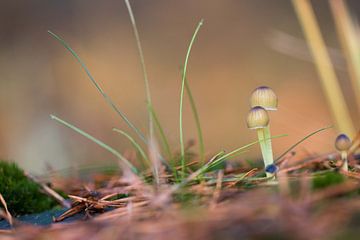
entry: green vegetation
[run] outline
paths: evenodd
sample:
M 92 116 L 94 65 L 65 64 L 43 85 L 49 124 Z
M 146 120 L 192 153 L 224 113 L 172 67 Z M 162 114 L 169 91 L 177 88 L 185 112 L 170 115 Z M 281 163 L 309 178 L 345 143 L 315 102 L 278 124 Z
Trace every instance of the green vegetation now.
M 341 174 L 337 172 L 327 172 L 321 175 L 315 176 L 312 182 L 312 185 L 313 189 L 320 189 L 325 188 L 329 186 L 334 185 L 341 183 L 345 181 L 345 177 Z
M 3 196 L 7 204 L 9 211 L 15 216 L 40 212 L 51 209 L 57 205 L 55 201 L 46 195 L 42 193 L 40 188 L 38 184 L 31 181 L 26 177 L 21 169 L 14 163 L 9 163 L 4 161 L 0 161 L 0 192 Z

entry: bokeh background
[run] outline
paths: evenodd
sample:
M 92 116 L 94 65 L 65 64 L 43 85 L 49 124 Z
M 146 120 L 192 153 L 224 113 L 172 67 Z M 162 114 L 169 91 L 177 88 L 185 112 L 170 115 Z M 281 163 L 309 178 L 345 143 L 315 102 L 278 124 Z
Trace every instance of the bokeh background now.
M 78 53 L 107 93 L 139 128 L 146 132 L 147 122 L 144 88 L 141 67 L 129 18 L 124 2 L 112 0 L 98 1 L 90 0 L 34 1 L 22 0 L 16 1 L 0 0 L 0 158 L 18 162 L 22 167 L 35 173 L 43 173 L 50 164 L 55 170 L 95 163 L 108 164 L 114 162 L 114 158 L 95 144 L 51 120 L 48 114 L 55 114 L 81 128 L 121 151 L 125 151 L 131 147 L 128 141 L 110 130 L 115 127 L 130 131 L 120 118 L 110 109 L 71 55 L 46 32 L 50 30 L 62 36 Z M 303 34 L 290 1 L 286 0 L 200 0 L 196 1 L 188 0 L 132 0 L 132 4 L 143 46 L 155 108 L 175 152 L 179 149 L 178 114 L 181 78 L 180 69 L 183 63 L 188 43 L 199 20 L 204 17 L 205 23 L 194 46 L 189 64 L 188 77 L 196 102 L 202 124 L 207 154 L 215 153 L 221 149 L 230 150 L 252 141 L 256 138 L 256 133 L 247 129 L 245 119 L 249 107 L 248 98 L 252 90 L 259 85 L 267 85 L 273 88 L 279 97 L 279 110 L 271 114 L 272 134 L 290 134 L 285 138 L 274 140 L 274 154 L 279 154 L 296 141 L 312 131 L 332 123 L 315 67 L 305 42 Z M 318 0 L 313 3 L 323 35 L 329 48 L 348 104 L 353 109 L 353 99 L 343 57 L 340 51 L 333 21 L 327 0 Z M 333 152 L 333 141 L 337 130 L 330 130 L 316 136 L 298 148 L 299 154 Z M 190 108 L 186 101 L 184 116 L 185 136 L 187 140 L 196 138 L 196 131 Z M 355 15 L 360 14 L 360 1 L 353 0 L 347 2 Z M 241 158 L 257 159 L 261 155 L 257 146 Z M 353 110 L 353 117 L 355 121 L 359 118 Z

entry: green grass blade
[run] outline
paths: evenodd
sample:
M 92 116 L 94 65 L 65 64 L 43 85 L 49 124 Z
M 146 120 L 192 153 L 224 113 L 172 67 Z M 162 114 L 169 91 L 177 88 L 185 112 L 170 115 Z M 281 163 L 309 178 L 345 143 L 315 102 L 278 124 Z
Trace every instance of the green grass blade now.
M 294 144 L 289 148 L 282 154 L 277 158 L 276 157 L 275 163 L 285 156 L 285 155 L 291 151 L 300 144 L 312 136 L 320 132 L 327 130 L 331 128 L 333 128 L 333 126 L 326 126 L 328 127 L 321 128 L 317 130 L 312 132 L 304 137 Z
M 200 161 L 203 165 L 205 161 L 205 149 L 202 131 L 201 124 L 198 112 L 196 106 L 195 101 L 192 94 L 187 78 L 185 78 L 185 88 L 188 95 L 191 108 L 194 118 L 197 130 L 198 137 L 199 143 L 199 151 Z
M 234 155 L 246 150 L 250 147 L 260 142 L 261 141 L 257 140 L 234 150 L 228 153 L 221 156 L 213 161 L 209 166 L 212 167 L 221 163 L 227 159 L 228 158 L 233 156 Z M 288 135 L 286 134 L 283 134 L 281 135 L 272 136 L 271 138 L 268 139 L 280 138 L 278 137 L 284 137 Z
M 227 154 L 226 154 L 222 151 L 216 154 L 211 160 L 206 163 L 201 167 L 194 172 L 189 175 L 188 177 L 183 179 L 179 184 L 175 185 L 173 185 L 169 191 L 162 194 L 165 195 L 159 197 L 163 197 L 166 195 L 169 195 L 175 192 L 182 187 L 183 187 L 189 182 L 198 177 L 205 172 L 210 168 L 214 166 L 214 164 L 220 164 L 222 160 L 223 161 L 228 157 L 232 156 L 234 154 L 238 154 L 242 151 L 246 152 L 245 151 L 252 146 L 258 143 L 259 143 L 259 141 L 255 141 L 253 142 L 248 144 L 234 150 Z M 284 134 L 282 135 L 274 136 L 271 138 L 276 138 L 286 136 L 288 136 Z
M 159 132 L 162 143 L 163 141 L 163 146 L 167 156 L 169 160 L 173 159 L 172 151 L 171 150 L 168 140 L 160 122 L 155 111 L 154 110 L 152 106 L 148 106 L 150 112 L 151 112 L 154 122 L 155 125 Z
M 127 7 L 131 22 L 136 41 L 138 51 L 141 63 L 142 70 L 144 79 L 145 89 L 146 93 L 147 105 L 151 106 L 152 110 L 153 109 L 152 104 L 150 88 L 148 78 L 142 47 L 140 40 L 139 34 L 136 23 L 135 19 L 129 0 L 125 0 L 126 7 Z M 153 116 L 150 110 L 148 109 L 149 122 L 149 126 L 150 136 L 151 138 L 153 135 Z
M 189 45 L 188 48 L 185 59 L 182 77 L 181 91 L 180 98 L 179 119 L 179 126 L 180 138 L 181 158 L 181 162 L 182 168 L 181 173 L 183 178 L 185 175 L 185 149 L 183 137 L 183 100 L 184 96 L 185 82 L 187 70 L 187 67 L 190 54 L 192 47 L 193 44 L 200 29 L 203 24 L 203 20 L 201 20 L 198 24 L 193 35 Z
M 130 170 L 136 174 L 138 174 L 138 171 L 135 166 L 132 165 L 123 155 L 113 148 L 101 141 L 87 133 L 73 125 L 61 119 L 54 115 L 50 115 L 51 119 L 52 119 L 73 130 L 78 133 L 87 138 L 106 150 L 111 153 L 119 159 L 125 166 L 130 168 Z
M 118 133 L 119 133 L 127 138 L 139 153 L 144 160 L 145 160 L 147 165 L 150 167 L 151 165 L 151 163 L 149 159 L 142 148 L 141 147 L 135 140 L 133 137 L 132 137 L 127 133 L 119 129 L 115 128 L 113 128 L 113 132 L 114 131 Z
M 59 36 L 54 33 L 50 31 L 48 31 L 49 34 L 66 48 L 72 55 L 80 65 L 96 88 L 100 93 L 103 97 L 108 105 L 121 117 L 132 130 L 136 132 L 139 137 L 146 143 L 147 141 L 144 136 L 138 128 L 133 125 L 131 121 L 127 118 L 125 114 L 123 114 L 121 110 L 116 106 L 110 97 L 106 94 L 98 83 L 91 74 L 89 70 L 85 64 L 75 51 L 73 50 L 67 42 Z

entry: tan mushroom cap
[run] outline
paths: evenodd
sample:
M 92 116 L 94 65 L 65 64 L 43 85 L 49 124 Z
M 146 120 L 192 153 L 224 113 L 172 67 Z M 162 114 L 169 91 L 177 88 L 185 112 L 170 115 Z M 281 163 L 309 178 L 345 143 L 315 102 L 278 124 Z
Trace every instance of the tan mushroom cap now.
M 247 125 L 249 129 L 254 129 L 265 128 L 269 123 L 269 117 L 267 112 L 263 107 L 257 106 L 255 107 L 253 107 L 248 114 L 247 119 Z
M 341 134 L 339 135 L 338 135 L 335 141 L 335 148 L 339 151 L 345 151 L 349 150 L 352 145 L 352 142 L 349 137 L 345 134 Z
M 256 88 L 251 95 L 250 99 L 250 103 L 251 107 L 261 106 L 262 107 L 266 110 L 270 111 L 277 110 L 278 102 L 277 96 L 276 95 L 274 91 L 270 88 L 266 86 L 261 86 L 257 88 Z

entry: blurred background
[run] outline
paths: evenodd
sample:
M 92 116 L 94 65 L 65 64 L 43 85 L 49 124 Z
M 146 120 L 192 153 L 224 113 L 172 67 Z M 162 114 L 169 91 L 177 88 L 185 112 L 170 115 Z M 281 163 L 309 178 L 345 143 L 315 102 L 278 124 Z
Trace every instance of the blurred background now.
M 272 134 L 289 134 L 286 138 L 276 139 L 273 143 L 275 154 L 279 154 L 305 135 L 319 128 L 333 124 L 315 67 L 305 41 L 304 36 L 290 0 L 264 0 L 200 0 L 196 1 L 188 0 L 132 0 L 131 4 L 136 18 L 145 56 L 154 104 L 160 120 L 174 150 L 179 151 L 178 114 L 181 79 L 180 69 L 183 62 L 189 41 L 198 22 L 203 17 L 205 22 L 194 45 L 188 68 L 188 77 L 199 112 L 205 140 L 206 153 L 210 155 L 222 149 L 230 150 L 255 140 L 256 132 L 247 129 L 245 120 L 249 107 L 248 98 L 254 88 L 260 85 L 269 85 L 279 96 L 279 110 L 270 114 Z M 109 164 L 114 162 L 114 158 L 95 144 L 50 119 L 48 114 L 54 114 L 72 123 L 119 150 L 124 151 L 131 148 L 127 140 L 111 131 L 114 126 L 132 133 L 124 123 L 106 104 L 72 56 L 46 32 L 50 30 L 63 37 L 77 52 L 90 69 L 94 77 L 134 124 L 146 133 L 147 121 L 144 88 L 141 67 L 128 13 L 124 2 L 112 0 L 100 1 L 87 0 L 37 1 L 22 0 L 18 1 L 2 0 L 0 6 L 0 153 L 2 159 L 14 161 L 33 173 L 44 173 L 46 166 L 61 169 L 94 163 Z M 333 20 L 327 0 L 312 1 L 326 43 L 331 50 L 332 59 L 350 110 L 355 108 L 348 76 L 336 34 Z M 330 130 L 313 137 L 298 148 L 299 154 L 322 153 L 333 151 L 333 141 L 337 130 Z M 185 101 L 184 126 L 186 140 L 196 139 L 196 129 L 188 102 Z M 360 11 L 360 1 L 352 0 L 348 4 L 353 14 L 358 15 Z M 256 159 L 261 156 L 257 146 L 241 158 Z M 358 119 L 356 111 L 351 111 L 353 119 Z

